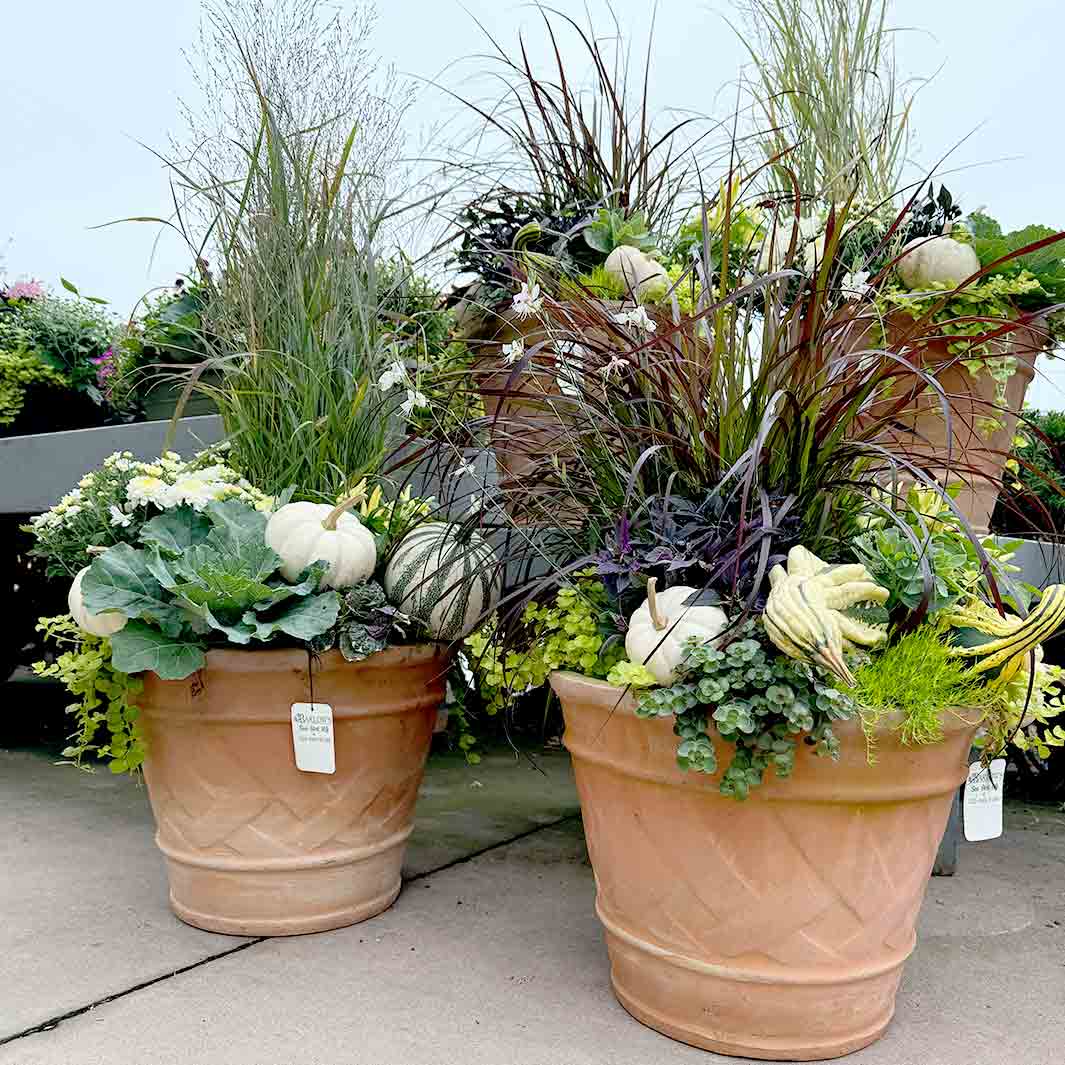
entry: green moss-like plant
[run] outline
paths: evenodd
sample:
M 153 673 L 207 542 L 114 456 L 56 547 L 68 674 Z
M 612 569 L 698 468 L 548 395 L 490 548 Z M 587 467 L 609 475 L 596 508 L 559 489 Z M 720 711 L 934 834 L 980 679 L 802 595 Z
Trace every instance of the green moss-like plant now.
M 986 701 L 983 684 L 974 679 L 964 660 L 953 657 L 941 631 L 935 625 L 924 625 L 899 640 L 855 670 L 855 684 L 849 693 L 859 707 L 872 759 L 875 730 L 886 716 L 897 713 L 903 716 L 898 728 L 903 744 L 911 745 L 935 743 L 943 738 L 942 715 L 951 708 L 978 705 Z
M 623 281 L 607 271 L 603 265 L 598 265 L 590 271 L 580 275 L 576 279 L 564 278 L 560 283 L 560 299 L 586 299 L 588 292 L 595 297 L 607 300 L 625 300 L 629 292 Z
M 36 386 L 48 386 L 59 389 L 68 387 L 68 381 L 60 372 L 47 365 L 33 351 L 0 351 L 0 427 L 13 424 L 25 405 L 27 389 Z

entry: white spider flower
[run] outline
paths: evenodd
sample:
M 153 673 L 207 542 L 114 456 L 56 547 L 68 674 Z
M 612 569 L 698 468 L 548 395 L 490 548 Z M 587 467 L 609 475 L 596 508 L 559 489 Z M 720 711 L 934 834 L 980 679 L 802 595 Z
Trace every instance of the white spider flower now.
M 519 291 L 513 298 L 512 308 L 519 318 L 524 319 L 539 313 L 542 308 L 542 297 L 540 287 L 537 283 L 524 282 Z
M 502 346 L 501 351 L 505 365 L 513 365 L 523 357 L 525 350 L 523 339 L 519 338 L 511 342 Z
M 842 291 L 846 300 L 856 300 L 864 298 L 871 289 L 869 279 L 871 275 L 869 271 L 847 272 L 842 280 Z
M 635 308 L 613 314 L 613 321 L 620 325 L 633 327 L 643 332 L 652 333 L 656 331 L 656 324 L 648 315 L 645 307 L 641 305 Z
M 452 472 L 450 476 L 454 478 L 460 478 L 464 476 L 477 477 L 477 471 L 475 465 L 468 460 L 463 459 Z
M 604 365 L 600 371 L 602 376 L 607 379 L 613 374 L 618 374 L 620 377 L 620 372 L 629 366 L 628 361 L 620 356 L 614 355 L 607 364 Z
M 428 399 L 425 394 L 420 391 L 408 388 L 407 391 L 407 397 L 401 405 L 400 409 L 405 417 L 409 417 L 415 408 L 423 408 L 428 407 L 429 403 Z
M 408 375 L 406 367 L 402 360 L 396 360 L 383 372 L 377 383 L 379 389 L 383 392 L 387 392 L 397 385 L 403 384 L 408 381 Z

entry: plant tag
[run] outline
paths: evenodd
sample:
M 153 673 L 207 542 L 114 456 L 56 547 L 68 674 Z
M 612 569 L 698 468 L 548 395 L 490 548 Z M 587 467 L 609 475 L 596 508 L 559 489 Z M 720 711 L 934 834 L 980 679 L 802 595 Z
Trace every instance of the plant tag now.
M 322 703 L 293 703 L 291 709 L 293 743 L 296 766 L 300 771 L 330 774 L 335 773 L 335 759 L 332 706 Z
M 441 707 L 437 712 L 434 728 L 435 733 L 445 732 L 447 728 L 449 717 L 449 710 L 445 707 Z
M 963 822 L 965 839 L 970 842 L 978 842 L 998 838 L 1003 833 L 1003 790 L 1006 761 L 1000 758 L 994 759 L 986 769 L 978 762 L 970 765 L 968 778 L 965 784 L 963 803 Z

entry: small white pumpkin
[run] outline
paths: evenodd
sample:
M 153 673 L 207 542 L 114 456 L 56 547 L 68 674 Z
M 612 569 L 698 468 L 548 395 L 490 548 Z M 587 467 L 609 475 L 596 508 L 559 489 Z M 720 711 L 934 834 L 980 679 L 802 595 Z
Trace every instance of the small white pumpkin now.
M 427 522 L 416 527 L 400 542 L 386 568 L 383 583 L 387 597 L 396 607 L 423 623 L 433 639 L 448 641 L 464 638 L 496 604 L 500 594 L 500 578 L 495 550 L 476 532 L 463 532 L 458 526 L 445 522 Z
M 644 665 L 661 685 L 670 685 L 675 679 L 677 670 L 684 658 L 686 641 L 692 637 L 703 643 L 713 641 L 728 625 L 727 615 L 720 608 L 710 605 L 687 605 L 689 600 L 700 593 L 695 588 L 679 586 L 657 593 L 655 577 L 647 582 L 648 599 L 631 615 L 625 643 L 626 653 L 632 662 Z
M 620 245 L 612 251 L 605 261 L 604 268 L 608 274 L 625 286 L 626 291 L 639 302 L 647 302 L 662 299 L 669 286 L 668 274 L 663 266 L 636 248 L 628 245 Z
M 127 617 L 118 611 L 106 611 L 96 614 L 90 612 L 85 606 L 82 591 L 82 580 L 90 567 L 86 566 L 77 573 L 68 592 L 68 605 L 70 613 L 78 627 L 93 635 L 101 637 L 110 637 L 122 629 L 127 623 Z
M 938 284 L 954 287 L 981 269 L 975 249 L 970 245 L 946 236 L 917 238 L 911 241 L 904 247 L 896 266 L 901 281 L 909 289 L 923 289 Z
M 360 495 L 347 500 L 335 507 L 307 502 L 289 503 L 279 508 L 268 520 L 265 533 L 266 544 L 282 559 L 280 571 L 287 581 L 295 581 L 300 573 L 315 562 L 327 562 L 328 568 L 321 582 L 321 588 L 344 589 L 350 588 L 368 579 L 373 573 L 378 559 L 374 537 L 349 510 L 361 499 Z

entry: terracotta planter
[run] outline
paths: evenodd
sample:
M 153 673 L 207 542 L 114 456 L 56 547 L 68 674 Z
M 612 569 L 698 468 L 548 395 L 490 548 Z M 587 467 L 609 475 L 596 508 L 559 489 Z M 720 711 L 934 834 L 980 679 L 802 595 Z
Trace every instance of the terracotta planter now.
M 996 383 L 985 366 L 974 376 L 948 349 L 949 339 L 936 339 L 905 355 L 912 361 L 919 359 L 923 369 L 934 374 L 949 403 L 951 412 L 950 433 L 942 407 L 942 396 L 918 383 L 923 390 L 898 418 L 898 428 L 891 433 L 891 448 L 942 482 L 961 484 L 955 503 L 977 533 L 986 535 L 1002 484 L 1002 477 L 1027 389 L 1033 380 L 1036 357 L 1046 348 L 1047 338 L 1036 329 L 1019 327 L 996 342 L 1001 353 L 1017 359 L 1016 371 L 1007 382 L 1004 403 L 996 400 Z M 886 322 L 889 346 L 895 351 L 915 327 L 911 319 L 899 315 Z M 900 376 L 895 391 L 896 398 L 906 394 L 907 376 Z M 1001 424 L 989 434 L 983 424 L 991 416 Z M 866 332 L 858 348 L 879 346 Z M 876 404 L 880 411 L 890 406 L 889 400 Z
M 331 775 L 303 772 L 295 766 L 290 712 L 292 703 L 312 701 L 308 654 L 300 650 L 210 651 L 206 669 L 183 681 L 165 681 L 146 673 L 141 704 L 147 751 L 145 775 L 158 830 L 156 840 L 167 861 L 172 909 L 185 922 L 207 930 L 240 935 L 291 935 L 343 927 L 371 917 L 389 907 L 399 893 L 401 866 L 438 707 L 444 697 L 445 652 L 435 645 L 390 648 L 358 663 L 348 663 L 335 651 L 322 655 L 313 668 L 313 700 L 333 707 L 336 773 Z
M 479 353 L 473 369 L 489 423 L 489 431 L 507 511 L 514 517 L 542 517 L 545 506 L 550 510 L 550 502 L 541 498 L 533 504 L 520 504 L 512 486 L 535 481 L 535 471 L 547 468 L 555 455 L 563 459 L 573 450 L 573 444 L 555 400 L 563 394 L 558 386 L 556 361 L 549 342 L 550 330 L 537 317 L 522 319 L 508 311 L 484 325 L 468 342 Z M 543 345 L 520 380 L 507 386 L 514 368 L 505 363 L 501 353 L 502 346 L 521 339 L 527 348 Z
M 856 723 L 839 724 L 841 760 L 820 759 L 801 746 L 792 779 L 770 778 L 743 803 L 719 795 L 718 779 L 678 769 L 671 721 L 636 718 L 633 698 L 608 685 L 570 673 L 554 673 L 551 682 L 562 703 L 597 890 L 597 912 L 605 930 L 615 993 L 626 1010 L 643 1023 L 675 1039 L 722 1054 L 774 1060 L 815 1060 L 841 1056 L 876 1041 L 892 1017 L 901 970 L 915 943 L 915 923 L 955 791 L 965 777 L 973 727 L 949 716 L 943 743 L 905 749 L 889 731 L 878 737 L 876 764 L 868 765 L 865 737 Z M 728 745 L 718 740 L 719 759 L 727 765 Z

